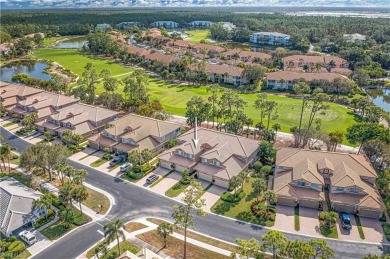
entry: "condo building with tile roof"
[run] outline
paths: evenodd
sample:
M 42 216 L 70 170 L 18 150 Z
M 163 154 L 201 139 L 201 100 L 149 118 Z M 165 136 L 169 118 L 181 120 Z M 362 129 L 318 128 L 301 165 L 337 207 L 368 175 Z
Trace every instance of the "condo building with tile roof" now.
M 357 214 L 360 216 L 380 218 L 385 211 L 385 207 L 375 184 L 376 177 L 378 176 L 368 160 L 362 155 L 339 153 L 289 148 L 281 148 L 277 152 L 274 176 L 274 191 L 278 198 L 276 203 L 280 204 L 294 206 L 298 205 L 304 207 L 317 208 L 326 206 L 327 192 L 331 209 L 337 211 Z

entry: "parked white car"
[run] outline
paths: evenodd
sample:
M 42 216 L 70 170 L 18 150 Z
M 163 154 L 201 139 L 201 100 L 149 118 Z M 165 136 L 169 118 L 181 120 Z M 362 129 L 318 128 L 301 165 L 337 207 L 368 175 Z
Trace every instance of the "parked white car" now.
M 20 238 L 29 245 L 32 245 L 37 242 L 36 236 L 30 232 L 26 230 L 22 231 L 19 235 Z
M 132 166 L 132 163 L 128 162 L 124 164 L 121 166 L 120 165 L 120 170 L 121 172 L 125 172 L 127 169 L 128 168 Z

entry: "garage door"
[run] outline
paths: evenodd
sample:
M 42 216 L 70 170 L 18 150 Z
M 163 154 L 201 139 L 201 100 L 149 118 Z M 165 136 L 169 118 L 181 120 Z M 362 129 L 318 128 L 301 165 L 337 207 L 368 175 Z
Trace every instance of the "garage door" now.
M 229 182 L 224 180 L 219 179 L 215 179 L 215 180 L 214 184 L 221 187 L 228 189 L 229 187 Z
M 319 201 L 317 200 L 306 200 L 303 199 L 299 200 L 299 206 L 301 207 L 305 207 L 318 209 L 319 205 Z
M 212 182 L 212 176 L 201 172 L 198 172 L 198 178 L 209 182 Z
M 173 169 L 171 167 L 171 163 L 165 161 L 161 161 L 160 159 L 160 167 L 162 167 L 168 169 Z
M 99 149 L 99 144 L 94 142 L 89 142 L 90 147 L 95 149 Z
M 291 198 L 283 197 L 277 197 L 277 204 L 283 205 L 294 206 L 296 205 L 295 199 Z
M 178 165 L 176 165 L 176 169 L 175 170 L 181 173 L 183 170 L 188 170 L 189 172 L 188 168 L 183 167 Z
M 334 210 L 340 212 L 353 213 L 355 212 L 354 207 L 354 206 L 347 205 L 343 204 L 334 204 Z
M 367 209 L 365 208 L 360 208 L 359 211 L 358 215 L 364 217 L 376 218 L 378 219 L 380 217 L 381 213 L 380 211 Z

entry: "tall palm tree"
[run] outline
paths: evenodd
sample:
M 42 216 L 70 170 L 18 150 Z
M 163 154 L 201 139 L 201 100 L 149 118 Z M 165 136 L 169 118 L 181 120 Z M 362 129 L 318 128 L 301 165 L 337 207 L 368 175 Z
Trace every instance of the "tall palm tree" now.
M 277 137 L 277 133 L 281 128 L 280 124 L 276 123 L 272 126 L 272 127 L 275 132 L 275 141 Z
M 117 219 L 117 220 L 109 222 L 108 224 L 104 226 L 104 234 L 106 238 L 110 241 L 112 241 L 115 239 L 117 240 L 117 244 L 118 252 L 119 256 L 121 254 L 120 250 L 120 246 L 119 239 L 120 236 L 124 238 L 124 233 L 122 227 L 123 227 L 123 223 L 121 219 Z
M 276 203 L 277 199 L 277 197 L 275 193 L 273 191 L 269 190 L 269 191 L 264 192 L 264 198 L 266 199 L 267 213 L 269 210 L 270 205 Z
M 173 228 L 171 224 L 167 222 L 164 222 L 160 224 L 157 229 L 157 233 L 162 237 L 163 237 L 164 241 L 164 248 L 168 247 L 167 246 L 167 240 L 166 242 L 167 237 L 173 233 Z
M 33 207 L 36 208 L 40 207 L 41 208 L 45 208 L 45 217 L 47 220 L 48 210 L 49 209 L 50 209 L 52 205 L 52 198 L 51 194 L 47 193 L 44 194 L 36 200 L 33 201 Z
M 1 145 L 0 150 L 0 155 L 3 161 L 4 167 L 5 169 L 5 164 L 4 160 L 7 159 L 9 169 L 9 173 L 11 173 L 10 162 L 10 157 L 12 154 L 11 149 L 8 143 L 5 143 Z
M 76 185 L 73 191 L 73 199 L 79 203 L 79 206 L 81 214 L 82 216 L 82 208 L 81 203 L 87 199 L 89 195 L 88 192 L 87 188 L 83 185 L 81 184 L 77 184 L 79 185 Z

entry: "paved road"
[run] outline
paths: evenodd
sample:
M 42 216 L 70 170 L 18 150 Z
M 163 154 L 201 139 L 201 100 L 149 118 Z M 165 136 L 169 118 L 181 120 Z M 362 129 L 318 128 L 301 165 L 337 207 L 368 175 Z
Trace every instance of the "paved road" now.
M 70 161 L 73 166 L 87 170 L 89 174 L 86 178 L 86 182 L 110 193 L 115 199 L 115 203 L 112 208 L 106 219 L 83 226 L 65 237 L 32 258 L 46 259 L 49 258 L 61 258 L 59 259 L 75 258 L 103 237 L 98 231 L 102 231 L 103 226 L 108 220 L 120 218 L 125 222 L 140 217 L 152 217 L 154 216 L 171 220 L 172 206 L 176 203 L 172 200 L 157 194 L 98 171 L 76 162 Z M 254 237 L 260 239 L 268 230 L 259 226 L 248 224 L 218 216 L 210 213 L 206 218 L 196 218 L 197 224 L 195 230 L 226 241 L 233 242 L 236 237 L 247 239 Z M 378 245 L 330 240 L 327 242 L 335 251 L 338 258 L 360 258 L 368 253 L 375 254 L 383 254 L 383 247 Z M 8 143 L 20 152 L 30 144 L 16 137 L 6 130 L 0 128 L 1 134 Z M 309 238 L 304 236 L 286 233 L 286 236 L 291 240 L 308 240 Z

